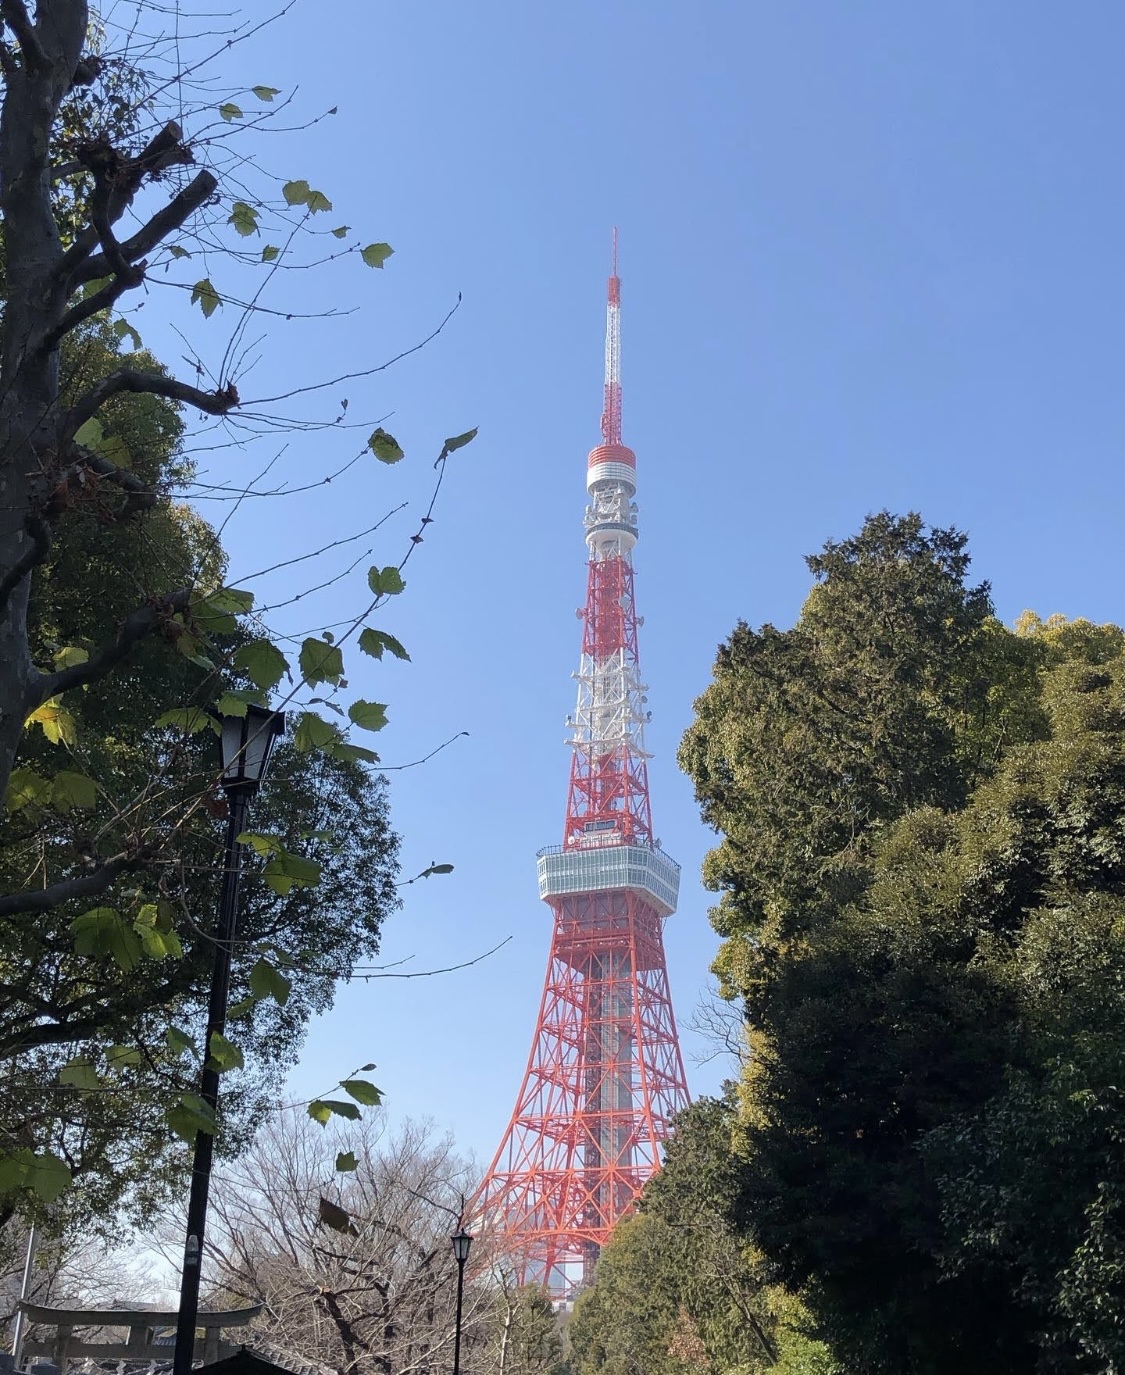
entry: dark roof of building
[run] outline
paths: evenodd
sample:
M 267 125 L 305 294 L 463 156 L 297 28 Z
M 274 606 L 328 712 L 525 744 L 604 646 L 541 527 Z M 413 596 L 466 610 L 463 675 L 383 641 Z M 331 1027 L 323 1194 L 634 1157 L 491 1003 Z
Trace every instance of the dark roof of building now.
M 196 1367 L 194 1375 L 336 1375 L 327 1367 L 307 1361 L 293 1353 L 285 1352 L 271 1346 L 268 1355 L 258 1350 L 243 1345 L 237 1352 L 216 1362 Z

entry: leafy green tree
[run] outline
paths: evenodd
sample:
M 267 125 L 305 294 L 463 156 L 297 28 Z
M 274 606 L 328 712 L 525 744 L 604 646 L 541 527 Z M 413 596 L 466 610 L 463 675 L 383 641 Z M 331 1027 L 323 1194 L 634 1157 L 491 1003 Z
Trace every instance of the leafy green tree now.
M 736 630 L 681 754 L 709 819 L 724 835 L 707 875 L 725 893 L 715 921 L 726 941 L 718 963 L 729 994 L 744 1000 L 752 1052 L 740 1088 L 737 1195 L 727 1216 L 758 1245 L 779 1281 L 802 1295 L 842 1365 L 871 1372 L 1016 1372 L 1116 1369 L 1110 1313 L 1116 1301 L 1117 1182 L 1114 1170 L 1121 1011 L 1116 952 L 1123 802 L 1120 630 L 1026 620 L 1015 635 L 993 621 L 986 588 L 969 588 L 963 536 L 884 515 L 869 519 L 858 537 L 809 562 L 819 581 L 792 632 Z
M 207 54 L 187 50 L 174 5 L 154 15 L 146 53 L 165 68 L 159 81 L 109 55 L 84 0 L 2 0 L 0 10 L 0 225 L 3 237 L 3 309 L 0 315 L 0 792 L 9 816 L 0 844 L 0 972 L 13 1000 L 6 1050 L 30 1074 L 23 1131 L 0 1139 L 0 1195 L 26 1188 L 49 1200 L 67 1183 L 79 1122 L 64 1114 L 57 1125 L 72 1144 L 45 1147 L 47 1106 L 35 1107 L 51 1083 L 126 1112 L 133 1099 L 116 1097 L 131 1075 L 162 1092 L 165 1123 L 186 1136 L 202 1123 L 199 1100 L 178 1090 L 191 1048 L 177 1019 L 192 1013 L 206 947 L 202 926 L 217 856 L 206 813 L 219 810 L 208 712 L 244 713 L 250 701 L 289 708 L 293 750 L 307 762 L 291 771 L 288 813 L 278 792 L 279 828 L 256 837 L 264 883 L 281 902 L 260 904 L 246 947 L 252 1000 L 274 999 L 279 1009 L 253 1013 L 241 1046 L 218 1047 L 227 1067 L 291 1046 L 298 1025 L 356 949 L 367 948 L 389 897 L 381 867 L 367 908 L 343 909 L 338 895 L 368 873 L 362 846 L 374 835 L 374 855 L 390 858 L 381 787 L 353 767 L 378 757 L 348 737 L 386 724 L 385 703 L 348 699 L 344 652 L 409 657 L 371 618 L 405 587 L 402 567 L 419 544 L 450 455 L 474 438 L 470 430 L 441 446 L 430 507 L 397 564 L 369 568 L 362 603 L 339 631 L 307 635 L 291 656 L 255 610 L 253 592 L 228 586 L 214 534 L 173 499 L 190 472 L 176 447 L 189 417 L 243 425 L 219 461 L 216 486 L 236 499 L 248 480 L 235 466 L 248 434 L 286 423 L 265 401 L 245 408 L 239 390 L 246 328 L 267 309 L 263 294 L 286 273 L 339 257 L 379 270 L 393 252 L 388 244 L 357 241 L 346 224 L 320 230 L 333 203 L 305 178 L 254 180 L 254 159 L 227 147 L 267 122 L 279 90 L 260 84 L 218 98 L 206 82 L 194 108 L 178 73 L 202 71 Z M 192 381 L 179 380 L 142 348 L 129 307 L 159 270 L 161 284 L 184 293 L 208 329 L 231 323 L 214 380 L 199 363 Z M 296 810 L 315 776 L 317 789 L 337 791 L 345 840 L 295 824 Z M 393 464 L 405 457 L 396 439 L 378 426 L 352 458 Z M 300 893 L 334 871 L 338 897 L 314 904 Z M 202 245 L 219 285 L 192 267 Z M 104 1057 L 116 1037 L 138 1061 Z M 388 366 L 380 361 L 348 371 L 357 380 Z M 343 416 L 298 425 L 333 429 Z M 315 393 L 328 379 L 310 378 L 301 392 Z M 322 963 L 339 934 L 332 971 Z
M 731 1144 L 736 1115 L 733 1102 L 703 1099 L 679 1115 L 661 1172 L 646 1186 L 639 1214 L 622 1222 L 600 1256 L 594 1284 L 577 1302 L 569 1334 L 582 1375 L 644 1371 L 682 1375 L 685 1371 L 752 1372 L 780 1369 L 812 1375 L 829 1375 L 834 1368 L 825 1348 L 808 1335 L 809 1319 L 799 1302 L 770 1282 L 770 1272 L 753 1244 L 734 1230 L 731 1220 L 741 1189 L 740 1163 Z
M 221 867 L 220 798 L 211 790 L 213 738 L 150 729 L 161 703 L 189 695 L 211 670 L 155 644 L 143 644 L 123 671 L 75 696 L 68 764 L 44 790 L 59 745 L 40 729 L 29 736 L 8 814 L 0 820 L 0 872 L 10 889 L 52 872 L 89 844 L 94 799 L 80 785 L 85 776 L 110 798 L 142 795 L 147 779 L 164 774 L 176 788 L 205 797 L 189 824 L 172 829 L 162 848 L 152 928 L 122 932 L 116 957 L 93 963 L 76 947 L 75 923 L 83 921 L 80 903 L 51 908 L 33 923 L 10 921 L 0 928 L 0 1056 L 6 1075 L 0 1134 L 22 1151 L 50 1151 L 82 1184 L 67 1209 L 109 1227 L 121 1200 L 148 1209 L 167 1185 L 171 1146 L 164 1110 L 192 1092 L 197 1061 L 192 1033 L 203 1024 L 213 951 L 206 935 L 217 906 Z M 389 829 L 385 783 L 356 761 L 297 750 L 286 742 L 275 753 L 269 786 L 258 801 L 255 822 L 320 881 L 263 883 L 262 862 L 251 859 L 233 975 L 234 1026 L 244 1070 L 231 1076 L 224 1093 L 225 1146 L 235 1148 L 277 1091 L 310 1017 L 330 1006 L 336 981 L 377 948 L 382 921 L 394 906 L 397 841 Z M 221 577 L 223 557 L 215 532 L 186 507 L 168 503 L 138 514 L 123 531 L 108 526 L 86 505 L 61 514 L 55 555 L 39 570 L 30 610 L 30 635 L 40 657 L 107 638 L 135 599 L 138 580 Z M 107 412 L 106 430 L 135 457 L 134 469 L 156 488 L 182 477 L 179 416 L 167 400 L 141 396 L 119 398 Z M 66 350 L 71 386 L 79 388 L 111 368 L 121 346 L 112 328 L 86 327 Z M 227 680 L 234 695 L 247 680 L 231 672 Z

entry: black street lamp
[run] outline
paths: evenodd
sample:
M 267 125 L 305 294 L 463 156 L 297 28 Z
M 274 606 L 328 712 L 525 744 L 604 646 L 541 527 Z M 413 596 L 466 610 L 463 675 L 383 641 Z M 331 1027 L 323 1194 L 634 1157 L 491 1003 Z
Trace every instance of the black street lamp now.
M 452 1375 L 460 1375 L 460 1360 L 464 1275 L 465 1267 L 474 1238 L 461 1224 L 457 1233 L 452 1235 L 451 1240 L 458 1269 L 455 1322 L 455 1337 L 453 1367 Z
M 237 839 L 245 830 L 248 809 L 265 776 L 274 740 L 284 730 L 284 716 L 250 704 L 244 717 L 220 716 L 221 785 L 228 802 L 223 876 L 199 1095 L 214 1113 L 219 1095 L 219 1069 L 211 1053 L 212 1036 L 225 1030 L 233 947 L 238 919 L 238 897 L 243 847 Z M 213 1135 L 201 1130 L 196 1133 L 187 1219 L 186 1239 L 172 1375 L 191 1375 L 198 1314 L 202 1256 L 213 1154 Z

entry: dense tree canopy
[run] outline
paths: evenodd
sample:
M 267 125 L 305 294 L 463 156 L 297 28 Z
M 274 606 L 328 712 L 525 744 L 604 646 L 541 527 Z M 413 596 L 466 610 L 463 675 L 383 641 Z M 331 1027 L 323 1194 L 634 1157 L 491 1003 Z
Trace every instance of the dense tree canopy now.
M 964 536 L 885 515 L 870 518 L 858 536 L 809 561 L 817 582 L 793 631 L 736 629 L 681 752 L 708 819 L 724 836 L 706 871 L 723 896 L 715 921 L 725 940 L 718 964 L 728 992 L 744 1001 L 750 1046 L 737 1131 L 739 1189 L 729 1217 L 756 1241 L 777 1277 L 807 1301 L 843 1364 L 873 1372 L 1114 1370 L 1120 1366 L 1120 1135 L 1122 881 L 1125 877 L 1125 637 L 1117 628 L 1025 618 L 1015 633 L 993 620 L 987 588 L 968 586 Z
M 150 1202 L 165 1185 L 169 1138 L 162 1106 L 190 1088 L 197 1065 L 186 1044 L 202 1026 L 213 953 L 208 935 L 217 905 L 222 863 L 221 797 L 213 788 L 214 737 L 151 728 L 162 703 L 187 699 L 214 670 L 147 642 L 113 678 L 93 684 L 68 707 L 68 738 L 60 741 L 49 719 L 28 734 L 8 811 L 0 820 L 0 872 L 6 888 L 53 882 L 92 844 L 124 848 L 130 834 L 152 828 L 171 791 L 205 797 L 188 823 L 169 829 L 159 855 L 150 952 L 143 949 L 144 931 L 114 957 L 93 965 L 76 946 L 75 925 L 87 910 L 80 900 L 52 907 L 32 921 L 8 920 L 0 931 L 0 1060 L 7 1069 L 0 1138 L 59 1155 L 83 1184 L 70 1206 L 86 1218 L 112 1218 L 117 1201 Z M 255 829 L 274 834 L 320 871 L 317 886 L 265 885 L 252 855 L 233 974 L 232 1002 L 247 1005 L 233 1025 L 246 1070 L 229 1078 L 224 1096 L 227 1147 L 239 1142 L 291 1063 L 308 1018 L 330 1005 L 335 981 L 376 950 L 382 920 L 395 904 L 397 840 L 389 830 L 385 783 L 355 761 L 296 751 L 289 742 L 279 747 L 254 816 Z M 220 586 L 224 557 L 215 533 L 190 508 L 170 502 L 136 514 L 123 530 L 87 504 L 61 514 L 52 557 L 37 570 L 30 607 L 30 636 L 39 658 L 103 641 L 135 601 L 138 585 L 154 588 L 207 579 Z M 133 455 L 134 470 L 157 489 L 183 480 L 182 429 L 175 406 L 157 397 L 119 397 L 106 415 L 106 430 Z M 83 330 L 66 351 L 71 385 L 81 389 L 120 360 L 120 344 L 104 323 Z M 286 1000 L 250 999 L 252 972 L 264 954 L 276 961 L 284 951 Z M 82 776 L 95 779 L 102 796 L 137 799 L 94 838 Z M 236 695 L 248 680 L 232 670 L 226 681 Z
M 569 1330 L 575 1364 L 582 1375 L 687 1375 L 695 1371 L 786 1372 L 790 1375 L 832 1375 L 834 1367 L 824 1347 L 807 1336 L 807 1317 L 794 1299 L 768 1280 L 768 1270 L 753 1244 L 737 1233 L 731 1222 L 740 1188 L 740 1166 L 730 1147 L 735 1108 L 728 1102 L 703 1099 L 679 1116 L 662 1171 L 646 1186 L 639 1213 L 622 1221 L 599 1257 L 594 1285 L 579 1298 Z

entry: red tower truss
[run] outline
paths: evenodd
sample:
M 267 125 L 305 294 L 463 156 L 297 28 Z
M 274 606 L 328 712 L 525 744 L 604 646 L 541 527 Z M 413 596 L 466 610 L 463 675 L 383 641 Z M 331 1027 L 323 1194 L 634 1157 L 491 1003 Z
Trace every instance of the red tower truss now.
M 646 689 L 640 679 L 632 554 L 637 538 L 636 458 L 621 440 L 619 297 L 615 231 L 613 271 L 609 280 L 602 443 L 589 454 L 585 524 L 589 561 L 576 712 L 568 721 L 572 754 L 564 841 L 538 855 L 539 891 L 555 919 L 542 1002 L 525 1075 L 510 1122 L 475 1202 L 474 1213 L 504 1236 L 523 1279 L 547 1284 L 557 1294 L 588 1280 L 599 1249 L 656 1169 L 672 1117 L 690 1102 L 666 973 L 662 922 L 676 910 L 680 868 L 653 839 L 644 736 Z

